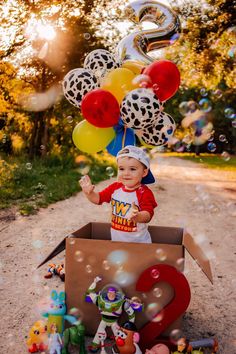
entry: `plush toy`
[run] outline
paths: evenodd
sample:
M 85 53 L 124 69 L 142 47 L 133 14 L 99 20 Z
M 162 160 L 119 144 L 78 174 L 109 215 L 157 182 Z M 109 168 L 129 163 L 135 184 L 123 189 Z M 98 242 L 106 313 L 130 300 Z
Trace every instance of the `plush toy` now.
M 129 321 L 120 327 L 115 338 L 116 342 L 116 346 L 118 350 L 118 353 L 123 354 L 142 354 L 142 353 L 137 343 L 139 342 L 139 334 L 137 331 L 135 324 Z M 113 353 L 116 353 L 116 348 L 114 348 Z
M 38 321 L 32 326 L 29 332 L 28 341 L 27 339 L 28 352 L 33 353 L 42 352 L 46 351 L 48 342 L 47 327 L 45 322 L 41 320 Z
M 53 290 L 50 297 L 52 301 L 49 308 L 47 312 L 42 313 L 42 316 L 48 318 L 47 327 L 49 335 L 50 333 L 50 329 L 53 323 L 57 326 L 58 334 L 59 332 L 61 336 L 62 335 L 64 328 L 64 324 L 65 320 L 68 320 L 72 324 L 76 322 L 76 318 L 74 316 L 66 314 L 65 293 L 66 292 L 61 292 L 58 294 L 56 290 Z
M 44 278 L 49 279 L 53 277 L 53 275 L 58 275 L 62 281 L 65 281 L 65 273 L 64 264 L 62 263 L 58 265 L 54 264 L 55 263 L 51 263 L 47 266 L 49 266 L 47 274 L 44 277 Z

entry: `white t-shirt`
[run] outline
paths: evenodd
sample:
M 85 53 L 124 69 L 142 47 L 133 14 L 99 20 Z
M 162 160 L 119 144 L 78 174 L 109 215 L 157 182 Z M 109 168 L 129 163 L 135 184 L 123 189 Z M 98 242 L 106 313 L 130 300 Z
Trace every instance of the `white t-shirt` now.
M 134 202 L 139 211 L 149 211 L 151 218 L 154 213 L 154 209 L 157 205 L 153 193 L 146 185 L 142 185 L 134 190 L 127 190 L 123 184 L 118 182 L 115 182 L 99 193 L 100 199 L 99 204 L 106 202 L 111 204 L 112 211 L 111 226 L 111 237 L 112 241 L 147 243 L 151 243 L 152 241 L 148 229 L 148 223 L 137 223 L 129 220 L 129 213 Z

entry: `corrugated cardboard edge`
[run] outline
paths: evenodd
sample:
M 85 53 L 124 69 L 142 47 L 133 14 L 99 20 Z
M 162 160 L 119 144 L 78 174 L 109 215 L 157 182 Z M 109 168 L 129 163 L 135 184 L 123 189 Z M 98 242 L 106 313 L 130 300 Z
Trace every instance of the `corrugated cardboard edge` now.
M 191 256 L 196 262 L 203 272 L 207 277 L 213 285 L 213 278 L 210 264 L 209 260 L 202 250 L 198 244 L 196 244 L 193 238 L 188 232 L 184 231 L 183 240 L 183 244 L 186 249 Z

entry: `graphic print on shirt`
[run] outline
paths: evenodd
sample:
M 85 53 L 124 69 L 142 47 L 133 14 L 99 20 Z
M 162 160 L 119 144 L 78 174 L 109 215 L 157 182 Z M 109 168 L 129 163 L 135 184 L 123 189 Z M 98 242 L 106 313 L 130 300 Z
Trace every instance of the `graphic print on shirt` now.
M 134 232 L 137 230 L 137 226 L 136 222 L 129 220 L 130 212 L 132 207 L 132 203 L 120 201 L 113 198 L 111 199 L 112 213 L 112 220 L 111 224 L 112 228 L 118 230 L 128 232 Z M 137 205 L 136 208 L 138 209 Z

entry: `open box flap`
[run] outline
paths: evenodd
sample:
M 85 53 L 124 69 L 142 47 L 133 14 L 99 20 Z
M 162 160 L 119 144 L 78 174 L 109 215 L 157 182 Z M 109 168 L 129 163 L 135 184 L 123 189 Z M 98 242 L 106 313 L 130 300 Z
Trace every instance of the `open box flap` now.
M 68 236 L 66 237 L 65 237 L 53 251 L 39 264 L 37 268 L 41 267 L 43 265 L 47 262 L 49 261 L 60 253 L 65 250 L 66 240 L 67 237 L 70 237 Z
M 192 257 L 196 262 L 201 269 L 205 274 L 212 284 L 213 284 L 213 278 L 210 264 L 209 260 L 202 250 L 198 244 L 196 244 L 192 236 L 185 231 L 183 237 L 183 244 L 184 246 Z

